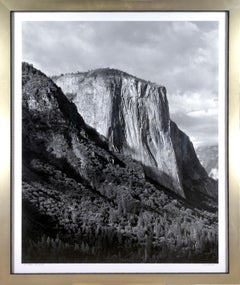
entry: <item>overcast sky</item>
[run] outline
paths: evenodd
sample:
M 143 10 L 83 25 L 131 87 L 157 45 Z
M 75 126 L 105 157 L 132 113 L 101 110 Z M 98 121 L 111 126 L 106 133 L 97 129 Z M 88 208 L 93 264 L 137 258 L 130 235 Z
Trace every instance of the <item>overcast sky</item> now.
M 63 73 L 88 70 L 103 67 L 108 67 L 120 69 L 141 78 L 163 85 L 167 88 L 167 95 L 169 103 L 171 117 L 178 125 L 191 139 L 195 146 L 206 144 L 212 144 L 217 143 L 218 89 L 218 22 L 213 22 L 23 22 L 23 60 L 30 63 L 48 75 L 55 75 Z

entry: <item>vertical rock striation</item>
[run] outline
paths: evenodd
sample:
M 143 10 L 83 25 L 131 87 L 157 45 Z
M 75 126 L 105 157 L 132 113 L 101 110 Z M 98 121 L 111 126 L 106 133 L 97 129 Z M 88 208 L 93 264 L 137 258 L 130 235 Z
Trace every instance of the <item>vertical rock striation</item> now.
M 99 69 L 85 73 L 68 74 L 53 78 L 54 82 L 60 87 L 67 96 L 77 107 L 78 111 L 82 116 L 86 123 L 96 129 L 99 133 L 108 138 L 110 146 L 115 150 L 130 156 L 144 165 L 146 175 L 158 183 L 173 191 L 184 198 L 196 195 L 191 193 L 199 192 L 215 197 L 217 196 L 216 184 L 209 179 L 205 171 L 199 162 L 192 144 L 186 134 L 180 131 L 175 123 L 171 122 L 165 87 L 139 79 L 121 71 L 112 69 Z

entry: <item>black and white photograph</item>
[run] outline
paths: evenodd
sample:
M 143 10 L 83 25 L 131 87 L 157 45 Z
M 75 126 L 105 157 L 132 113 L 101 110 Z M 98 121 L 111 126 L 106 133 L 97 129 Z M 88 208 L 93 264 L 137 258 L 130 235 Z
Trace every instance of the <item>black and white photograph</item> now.
M 226 12 L 134 12 L 95 12 L 55 13 L 15 12 L 12 16 L 14 30 L 13 43 L 14 159 L 13 260 L 15 272 L 66 273 L 125 273 L 129 272 L 150 273 L 226 272 L 227 265 L 226 154 L 226 104 L 227 100 L 226 75 Z

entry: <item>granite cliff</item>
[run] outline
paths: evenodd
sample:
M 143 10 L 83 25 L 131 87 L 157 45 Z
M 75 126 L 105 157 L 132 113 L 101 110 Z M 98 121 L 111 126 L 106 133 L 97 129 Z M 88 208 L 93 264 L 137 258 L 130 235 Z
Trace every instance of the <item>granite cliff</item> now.
M 170 120 L 169 109 L 165 87 L 137 78 L 119 70 L 109 69 L 99 69 L 84 73 L 68 74 L 54 77 L 53 80 L 76 106 L 86 123 L 93 127 L 102 135 L 108 139 L 110 147 L 114 150 L 129 156 L 143 164 L 145 173 L 149 178 L 162 185 L 184 198 L 191 199 L 198 199 L 200 194 L 207 194 L 213 197 L 217 198 L 217 184 L 209 177 L 196 156 L 195 151 L 189 137 L 180 130 L 175 123 Z

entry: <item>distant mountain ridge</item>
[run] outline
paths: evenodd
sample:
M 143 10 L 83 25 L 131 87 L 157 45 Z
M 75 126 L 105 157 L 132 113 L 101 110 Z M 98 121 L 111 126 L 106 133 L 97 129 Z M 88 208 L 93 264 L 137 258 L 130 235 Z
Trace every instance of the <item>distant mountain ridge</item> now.
M 68 74 L 53 78 L 54 82 L 62 89 L 70 101 L 74 103 L 87 124 L 91 126 L 108 139 L 111 148 L 125 155 L 129 155 L 134 159 L 141 162 L 144 166 L 146 174 L 152 179 L 170 189 L 182 197 L 189 199 L 196 199 L 199 192 L 217 198 L 217 185 L 214 180 L 208 177 L 206 172 L 199 162 L 192 144 L 188 136 L 178 129 L 177 125 L 171 121 L 169 113 L 169 107 L 165 87 L 141 79 L 121 71 L 107 68 L 84 73 Z
M 214 179 L 217 180 L 218 178 L 218 146 L 216 145 L 209 145 L 211 146 L 206 146 L 198 147 L 196 150 L 196 152 L 198 156 L 201 163 L 206 170 L 209 176 Z

